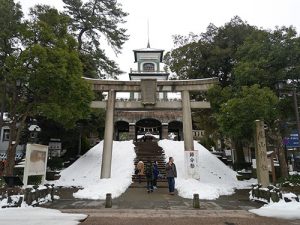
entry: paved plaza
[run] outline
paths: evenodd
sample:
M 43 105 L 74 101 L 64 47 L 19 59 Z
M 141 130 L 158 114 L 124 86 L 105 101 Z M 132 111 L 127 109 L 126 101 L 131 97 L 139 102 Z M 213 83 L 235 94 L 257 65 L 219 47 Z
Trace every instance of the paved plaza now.
M 224 225 L 288 225 L 300 224 L 300 221 L 294 220 L 283 220 L 264 217 L 259 217 L 247 211 L 250 209 L 262 207 L 262 204 L 255 202 L 248 201 L 248 194 L 249 190 L 239 190 L 234 194 L 230 196 L 222 196 L 216 200 L 201 200 L 201 208 L 197 210 L 192 208 L 192 200 L 182 198 L 177 195 L 173 196 L 169 195 L 164 183 L 160 184 L 161 188 L 157 189 L 154 193 L 148 194 L 143 184 L 134 183 L 123 195 L 113 200 L 113 205 L 111 209 L 105 209 L 105 201 L 101 200 L 95 200 L 77 199 L 73 198 L 72 194 L 76 189 L 69 189 L 61 188 L 57 193 L 61 198 L 45 205 L 45 207 L 58 209 L 64 212 L 77 213 L 81 213 L 89 215 L 87 219 L 80 224 L 85 225 L 116 225 L 120 224 L 125 225 L 142 225 L 153 224 L 176 225 L 182 224 L 191 225 L 195 224 Z
M 152 193 L 148 194 L 144 183 L 140 184 L 134 184 L 122 195 L 119 198 L 113 199 L 113 209 L 132 209 L 173 210 L 188 210 L 193 209 L 192 200 L 183 198 L 177 195 L 172 196 L 168 194 L 168 190 L 165 186 L 166 184 L 162 182 L 159 188 Z M 252 202 L 248 200 L 248 194 L 249 190 L 238 190 L 234 195 L 226 196 L 222 196 L 216 200 L 200 200 L 201 210 L 246 210 L 261 207 L 262 203 Z M 60 199 L 46 205 L 47 207 L 59 209 L 105 209 L 105 200 L 97 200 L 77 199 L 73 198 L 72 193 L 78 189 L 58 189 L 57 193 L 60 197 Z
M 148 210 L 134 210 L 126 209 L 121 210 L 105 209 L 103 210 L 62 210 L 65 212 L 70 212 L 74 213 L 78 212 L 88 214 L 90 215 L 86 220 L 81 223 L 81 225 L 148 225 L 153 224 L 176 225 L 215 225 L 293 225 L 300 224 L 300 221 L 290 221 L 257 216 L 244 210 Z

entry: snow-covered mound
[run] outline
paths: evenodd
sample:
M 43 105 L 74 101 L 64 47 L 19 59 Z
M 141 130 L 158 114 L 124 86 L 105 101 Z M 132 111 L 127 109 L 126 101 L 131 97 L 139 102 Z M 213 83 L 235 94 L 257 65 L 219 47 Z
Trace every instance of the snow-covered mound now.
M 71 165 L 71 166 L 63 170 L 60 174 L 61 175 L 60 179 L 54 182 L 55 185 L 60 186 L 78 186 L 84 188 L 73 194 L 75 198 L 97 199 L 105 199 L 107 193 L 111 193 L 113 198 L 116 198 L 126 191 L 132 182 L 132 175 L 134 171 L 134 160 L 136 156 L 133 143 L 132 141 L 125 141 L 121 142 L 113 141 L 113 147 L 112 160 L 111 179 L 100 179 L 101 166 L 102 162 L 103 142 L 102 140 L 98 145 L 95 146 Z
M 198 142 L 194 141 L 194 148 L 199 151 L 200 181 L 193 179 L 186 179 L 184 176 L 184 141 L 179 141 L 161 140 L 158 144 L 164 149 L 167 161 L 170 156 L 174 158 L 177 170 L 178 176 L 175 182 L 175 186 L 180 196 L 186 198 L 193 198 L 193 194 L 198 193 L 201 200 L 202 199 L 207 199 L 209 200 L 218 198 L 221 195 L 228 195 L 233 194 L 236 188 L 243 188 L 248 186 L 255 181 L 238 181 L 236 177 L 236 172 L 231 169 L 222 162 L 214 155 L 212 154 Z
M 270 203 L 261 207 L 262 208 L 257 209 L 253 209 L 249 210 L 251 212 L 256 214 L 260 216 L 273 217 L 283 219 L 292 219 L 290 220 L 300 219 L 300 203 L 295 201 L 290 202 L 286 202 L 283 200 L 279 201 L 281 202 L 274 203 Z

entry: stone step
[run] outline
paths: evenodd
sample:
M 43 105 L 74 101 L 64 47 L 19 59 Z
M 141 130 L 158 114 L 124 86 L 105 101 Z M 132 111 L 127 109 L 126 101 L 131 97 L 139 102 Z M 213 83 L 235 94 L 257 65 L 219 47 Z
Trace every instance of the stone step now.
M 134 165 L 136 166 L 138 162 L 138 161 L 142 160 L 145 164 L 148 161 L 157 161 L 158 163 L 158 168 L 160 172 L 160 174 L 165 175 L 165 154 L 162 148 L 158 146 L 157 142 L 136 142 L 135 145 L 136 158 L 134 161 Z M 139 180 L 138 176 L 133 174 L 132 179 L 133 182 L 138 182 Z M 141 179 L 143 183 L 144 181 L 145 183 L 146 179 L 143 175 Z M 164 179 L 160 178 L 159 181 L 166 182 L 166 179 Z
M 140 181 L 139 180 L 138 176 L 133 175 L 132 177 L 132 181 L 136 182 Z M 158 178 L 157 181 L 160 182 L 167 182 L 167 179 L 165 178 Z M 146 182 L 147 180 L 145 176 L 142 176 L 141 178 L 141 182 Z M 164 173 L 163 175 L 165 175 Z

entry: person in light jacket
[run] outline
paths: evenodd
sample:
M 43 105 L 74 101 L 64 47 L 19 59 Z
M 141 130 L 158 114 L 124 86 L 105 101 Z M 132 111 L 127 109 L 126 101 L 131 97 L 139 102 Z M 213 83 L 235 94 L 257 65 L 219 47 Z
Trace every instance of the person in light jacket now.
M 144 165 L 143 161 L 140 160 L 137 164 L 138 175 L 137 173 L 139 181 L 140 184 L 141 182 L 141 178 L 144 174 Z
M 169 157 L 169 161 L 166 165 L 166 175 L 168 182 L 169 190 L 169 194 L 174 195 L 175 193 L 175 178 L 177 177 L 177 173 L 176 166 L 174 163 L 174 161 L 173 157 Z

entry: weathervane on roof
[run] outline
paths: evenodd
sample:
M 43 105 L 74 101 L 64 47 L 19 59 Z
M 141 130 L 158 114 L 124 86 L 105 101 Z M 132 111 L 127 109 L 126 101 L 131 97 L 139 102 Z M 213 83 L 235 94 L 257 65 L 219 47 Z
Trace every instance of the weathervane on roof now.
M 150 48 L 150 44 L 149 35 L 149 18 L 147 21 L 147 25 L 148 39 L 147 48 Z

